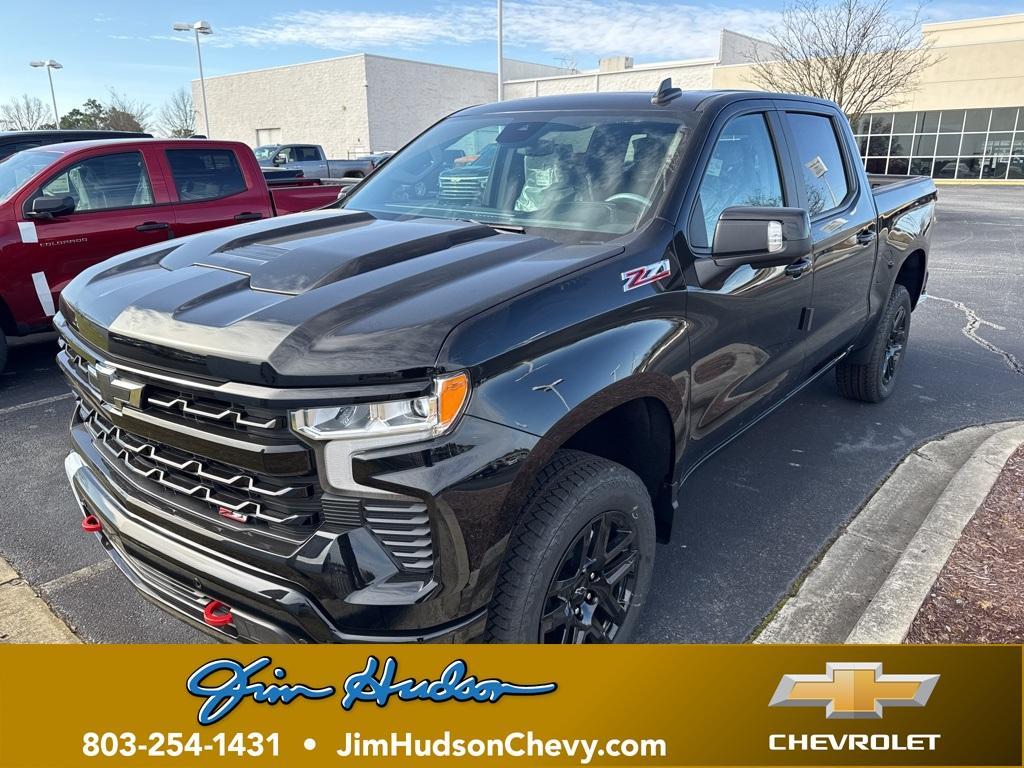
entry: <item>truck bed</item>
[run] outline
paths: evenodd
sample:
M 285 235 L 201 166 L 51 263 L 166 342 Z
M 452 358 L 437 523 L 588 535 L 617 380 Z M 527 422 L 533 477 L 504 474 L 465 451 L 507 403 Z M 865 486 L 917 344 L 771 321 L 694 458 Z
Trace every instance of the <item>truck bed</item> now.
M 934 181 L 928 176 L 906 176 L 875 174 L 867 174 L 879 216 L 886 216 L 911 206 L 935 200 L 937 196 Z

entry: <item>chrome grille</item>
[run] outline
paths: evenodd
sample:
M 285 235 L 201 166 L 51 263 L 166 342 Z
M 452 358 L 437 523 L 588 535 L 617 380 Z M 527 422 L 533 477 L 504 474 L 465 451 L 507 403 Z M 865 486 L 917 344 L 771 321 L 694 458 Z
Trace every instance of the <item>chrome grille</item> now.
M 220 515 L 225 509 L 237 515 L 232 518 L 242 522 L 260 522 L 284 526 L 310 525 L 317 520 L 316 509 L 309 503 L 305 509 L 294 510 L 295 502 L 315 502 L 318 486 L 314 478 L 288 478 L 289 485 L 276 485 L 216 462 L 150 442 L 114 425 L 84 404 L 80 404 L 80 415 L 96 444 L 105 448 L 117 464 L 137 476 L 177 493 L 208 504 Z M 285 507 L 278 501 L 284 499 L 294 502 Z
M 447 177 L 441 176 L 438 181 L 439 185 L 439 196 L 443 201 L 458 202 L 473 201 L 479 196 L 487 180 L 487 175 L 481 176 L 459 176 Z

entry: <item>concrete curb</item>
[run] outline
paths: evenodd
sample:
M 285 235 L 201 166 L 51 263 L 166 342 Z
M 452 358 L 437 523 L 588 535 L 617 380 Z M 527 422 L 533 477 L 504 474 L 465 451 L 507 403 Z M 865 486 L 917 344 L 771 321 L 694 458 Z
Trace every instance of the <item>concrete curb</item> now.
M 1024 442 L 1024 426 L 1018 426 L 997 433 L 987 439 L 957 473 L 932 509 L 847 639 L 851 644 L 897 644 L 903 642 L 920 608 L 958 541 L 964 528 L 984 502 L 1008 460 Z
M 1008 422 L 971 427 L 948 434 L 917 447 L 889 475 L 827 550 L 756 638 L 755 643 L 846 643 L 906 553 L 916 544 L 915 539 L 924 530 L 935 531 L 935 526 L 924 527 L 953 481 L 977 456 L 991 457 L 991 452 L 983 447 L 997 435 L 1017 429 L 1024 431 L 1024 422 Z M 987 489 L 955 533 L 954 543 L 963 526 L 987 495 Z M 936 570 L 927 581 L 921 602 L 937 575 Z M 909 570 L 920 576 L 928 573 L 917 566 Z M 912 619 L 920 605 L 920 600 L 913 608 Z

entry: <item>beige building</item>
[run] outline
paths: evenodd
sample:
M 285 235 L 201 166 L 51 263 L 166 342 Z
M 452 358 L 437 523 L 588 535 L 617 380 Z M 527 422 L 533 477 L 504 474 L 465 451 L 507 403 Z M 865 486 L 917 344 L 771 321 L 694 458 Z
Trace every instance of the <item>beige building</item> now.
M 438 119 L 459 108 L 496 99 L 496 74 L 363 54 L 320 61 L 207 79 L 212 136 L 251 143 L 316 142 L 335 158 L 397 148 Z M 932 44 L 938 60 L 890 111 L 864 117 L 853 128 L 869 172 L 931 175 L 939 179 L 1018 181 L 1024 179 L 1024 14 L 926 24 L 921 32 Z M 751 75 L 751 58 L 770 56 L 770 44 L 723 29 L 717 56 L 638 65 L 628 56 L 603 59 L 595 71 L 577 72 L 525 62 L 505 62 L 505 99 L 572 93 L 654 89 L 666 76 L 685 90 L 720 88 L 757 89 Z M 198 81 L 192 87 L 199 104 Z

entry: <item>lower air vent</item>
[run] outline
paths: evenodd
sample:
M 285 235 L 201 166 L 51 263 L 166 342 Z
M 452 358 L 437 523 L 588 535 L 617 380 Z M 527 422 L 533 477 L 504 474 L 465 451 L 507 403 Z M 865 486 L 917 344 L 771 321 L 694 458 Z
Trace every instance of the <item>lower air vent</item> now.
M 323 519 L 325 524 L 345 529 L 352 529 L 362 525 L 362 517 L 360 500 L 352 498 L 340 498 L 324 496 L 322 502 Z
M 361 526 L 368 528 L 400 566 L 407 570 L 420 571 L 433 569 L 432 535 L 429 516 L 425 504 L 412 502 L 388 502 L 366 499 L 325 496 L 321 498 L 324 523 L 337 529 L 348 530 Z

